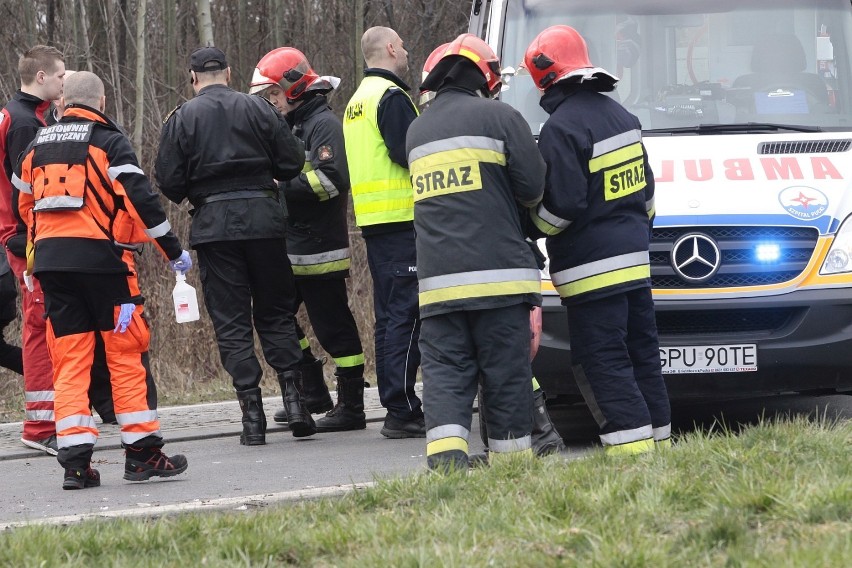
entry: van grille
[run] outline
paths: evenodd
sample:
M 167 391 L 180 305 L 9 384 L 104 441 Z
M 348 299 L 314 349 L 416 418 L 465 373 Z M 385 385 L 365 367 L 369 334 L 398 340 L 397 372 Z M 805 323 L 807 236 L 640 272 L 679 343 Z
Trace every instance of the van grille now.
M 654 229 L 650 249 L 652 287 L 660 289 L 721 288 L 758 286 L 787 282 L 799 276 L 806 267 L 813 254 L 819 235 L 817 229 L 804 227 L 720 227 L 687 227 Z M 671 252 L 676 240 L 687 233 L 701 233 L 710 237 L 716 242 L 721 256 L 720 267 L 712 277 L 702 282 L 690 282 L 680 276 L 671 264 Z M 781 256 L 773 262 L 760 262 L 755 255 L 757 244 L 777 243 Z
M 793 141 L 763 142 L 758 144 L 758 154 L 784 154 L 807 153 L 826 153 L 847 152 L 852 144 L 852 140 L 848 139 L 834 139 L 831 140 Z
M 800 312 L 802 308 L 762 308 L 758 309 L 730 310 L 659 311 L 656 312 L 656 319 L 659 336 L 679 336 L 697 334 L 764 333 L 772 333 L 784 327 Z

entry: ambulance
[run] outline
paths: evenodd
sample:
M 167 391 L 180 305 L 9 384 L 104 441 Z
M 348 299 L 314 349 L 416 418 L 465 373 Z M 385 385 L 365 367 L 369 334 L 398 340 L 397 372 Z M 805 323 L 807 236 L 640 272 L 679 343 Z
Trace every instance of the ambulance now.
M 640 119 L 656 185 L 656 212 L 650 254 L 662 367 L 672 398 L 754 395 L 794 392 L 827 393 L 852 391 L 852 44 L 852 3 L 848 0 L 474 0 L 469 31 L 484 38 L 501 57 L 506 83 L 500 99 L 521 111 L 536 136 L 548 116 L 539 106 L 539 92 L 518 66 L 530 41 L 542 30 L 557 23 L 573 26 L 586 38 L 592 62 L 621 77 L 613 97 Z M 545 270 L 543 286 L 545 297 L 542 343 L 533 368 L 550 397 L 580 397 L 571 373 L 566 315 Z

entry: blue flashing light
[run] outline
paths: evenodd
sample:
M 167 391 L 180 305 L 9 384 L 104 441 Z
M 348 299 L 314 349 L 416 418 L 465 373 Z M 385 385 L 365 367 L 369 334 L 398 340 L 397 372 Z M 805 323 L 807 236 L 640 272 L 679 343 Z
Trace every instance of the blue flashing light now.
M 761 244 L 758 244 L 755 248 L 756 259 L 760 262 L 764 262 L 769 263 L 779 261 L 781 254 L 781 250 L 779 245 L 774 243 L 765 243 Z

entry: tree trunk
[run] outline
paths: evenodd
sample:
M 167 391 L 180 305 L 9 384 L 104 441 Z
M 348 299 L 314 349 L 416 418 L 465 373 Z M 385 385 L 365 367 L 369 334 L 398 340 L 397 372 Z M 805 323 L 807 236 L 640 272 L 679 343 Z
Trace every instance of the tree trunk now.
M 214 40 L 211 12 L 210 0 L 197 0 L 197 25 L 199 34 L 200 46 L 211 46 L 215 45 Z
M 135 116 L 133 135 L 133 144 L 138 156 L 142 155 L 142 140 L 144 121 L 144 97 L 146 49 L 145 50 L 146 36 L 146 24 L 147 0 L 138 0 L 137 15 L 136 38 L 136 77 L 135 81 L 136 89 Z
M 165 0 L 164 4 L 165 30 L 165 58 L 167 94 L 167 106 L 169 111 L 176 106 L 177 97 L 176 93 L 177 83 L 176 52 L 177 47 L 176 36 L 176 29 L 175 0 Z
M 56 4 L 55 0 L 48 0 L 47 5 L 47 38 L 48 44 L 52 44 L 54 42 L 56 23 Z
M 85 60 L 86 70 L 92 73 L 93 69 L 91 55 L 90 42 L 88 30 L 88 17 L 87 13 L 86 0 L 79 0 L 81 31 L 83 43 L 83 56 Z
M 361 41 L 364 31 L 364 0 L 355 0 L 354 5 L 355 9 L 354 20 L 354 39 L 353 46 L 354 66 L 355 88 L 359 85 L 363 78 L 364 61 L 361 46 Z

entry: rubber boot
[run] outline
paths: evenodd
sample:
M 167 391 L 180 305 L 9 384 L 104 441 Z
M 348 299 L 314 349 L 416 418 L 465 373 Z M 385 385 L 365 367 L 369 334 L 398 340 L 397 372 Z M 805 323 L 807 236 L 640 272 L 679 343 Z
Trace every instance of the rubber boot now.
M 301 380 L 299 371 L 287 371 L 278 374 L 278 380 L 281 387 L 285 415 L 291 431 L 294 437 L 303 437 L 312 435 L 317 432 L 316 425 L 310 413 L 305 406 L 302 397 L 299 387 Z
M 260 388 L 254 388 L 243 391 L 237 391 L 237 395 L 242 413 L 242 417 L 243 431 L 240 437 L 240 445 L 265 445 L 265 435 L 267 424 L 262 404 L 261 392 Z
M 317 421 L 317 430 L 321 432 L 328 432 L 361 430 L 366 428 L 366 423 L 364 409 L 364 382 L 362 377 L 344 377 L 338 375 L 337 386 L 338 401 L 335 407 L 324 417 Z
M 546 397 L 543 389 L 539 389 L 534 392 L 534 416 L 533 427 L 531 435 L 532 441 L 532 448 L 536 455 L 543 456 L 559 452 L 565 449 L 565 445 L 563 440 L 556 429 L 550 417 L 546 407 Z
M 311 414 L 317 414 L 331 411 L 334 405 L 327 386 L 325 383 L 323 371 L 323 360 L 314 359 L 313 361 L 299 364 L 299 370 L 301 373 L 302 398 L 305 405 Z M 286 411 L 281 409 L 274 414 L 274 421 L 277 423 L 287 423 Z

